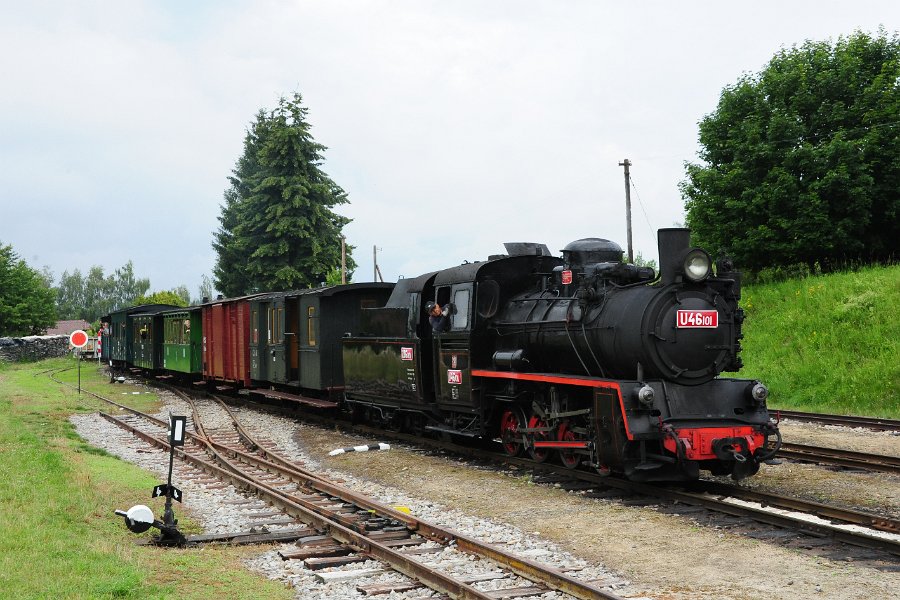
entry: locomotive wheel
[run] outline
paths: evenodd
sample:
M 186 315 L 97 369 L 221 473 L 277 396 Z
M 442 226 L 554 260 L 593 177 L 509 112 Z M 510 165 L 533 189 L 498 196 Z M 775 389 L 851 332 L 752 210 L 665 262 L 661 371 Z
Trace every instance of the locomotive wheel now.
M 560 460 L 564 467 L 571 469 L 578 467 L 582 459 L 580 455 L 573 451 L 571 453 L 561 449 L 560 452 Z M 567 422 L 563 422 L 559 427 L 557 437 L 558 441 L 578 441 L 575 433 L 570 430 Z
M 500 421 L 499 428 L 500 438 L 504 451 L 507 455 L 515 457 L 521 455 L 523 448 L 521 441 L 521 436 L 518 432 L 519 428 L 524 424 L 524 416 L 520 408 L 514 407 L 503 412 Z
M 550 454 L 550 449 L 546 448 L 537 449 L 531 444 L 529 448 L 529 453 L 532 459 L 537 462 L 542 462 L 546 461 Z M 547 423 L 534 414 L 529 420 L 528 424 L 528 428 L 540 428 L 547 427 Z M 536 432 L 531 434 L 532 442 L 537 441 L 549 441 L 553 438 L 551 432 Z

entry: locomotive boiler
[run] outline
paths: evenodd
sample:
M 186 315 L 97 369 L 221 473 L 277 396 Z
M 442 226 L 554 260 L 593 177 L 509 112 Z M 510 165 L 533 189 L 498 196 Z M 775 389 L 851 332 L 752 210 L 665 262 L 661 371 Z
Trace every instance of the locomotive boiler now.
M 781 439 L 766 410 L 767 389 L 758 381 L 721 377 L 722 372 L 738 370 L 743 311 L 739 308 L 740 276 L 728 259 L 713 260 L 703 249 L 691 247 L 687 229 L 664 229 L 659 232 L 660 272 L 622 262 L 622 249 L 613 242 L 592 237 L 568 244 L 558 259 L 541 244 L 506 244 L 508 254 L 398 282 L 385 308 L 364 311 L 362 334 L 344 339 L 345 401 L 360 415 L 387 425 L 456 436 L 496 438 L 511 456 L 526 452 L 539 462 L 556 456 L 567 467 L 587 466 L 603 473 L 617 472 L 638 481 L 695 479 L 702 468 L 739 479 L 753 474 L 775 452 L 765 446 L 769 438 Z M 449 331 L 433 331 L 423 308 L 430 301 L 453 308 Z

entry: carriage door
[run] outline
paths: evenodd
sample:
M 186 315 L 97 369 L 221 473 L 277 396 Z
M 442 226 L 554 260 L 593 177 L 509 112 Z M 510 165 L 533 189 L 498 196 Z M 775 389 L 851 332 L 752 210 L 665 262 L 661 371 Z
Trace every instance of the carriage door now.
M 287 383 L 287 355 L 285 341 L 285 298 L 281 296 L 272 299 L 269 309 L 269 329 L 267 333 L 269 337 L 268 360 L 270 381 L 277 383 Z
M 259 381 L 263 381 L 268 379 L 267 372 L 268 362 L 265 357 L 266 351 L 265 335 L 266 327 L 267 303 L 260 301 L 251 302 L 250 321 L 250 347 L 251 379 Z
M 291 385 L 299 385 L 299 355 L 300 333 L 300 299 L 295 297 L 285 299 L 285 343 L 287 356 L 286 359 L 286 378 Z
M 470 407 L 471 403 L 470 346 L 472 283 L 465 283 L 438 290 L 438 303 L 443 306 L 449 300 L 454 306 L 449 330 L 435 336 L 438 351 L 436 352 L 438 401 L 442 404 Z M 441 303 L 442 295 L 446 298 Z

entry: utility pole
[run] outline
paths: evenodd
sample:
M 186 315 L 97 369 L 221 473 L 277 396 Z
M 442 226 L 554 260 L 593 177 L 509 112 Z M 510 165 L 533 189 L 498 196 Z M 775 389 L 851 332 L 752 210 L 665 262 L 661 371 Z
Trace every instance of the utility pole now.
M 627 242 L 628 262 L 633 264 L 632 230 L 631 206 L 630 193 L 630 173 L 629 169 L 632 164 L 630 160 L 626 158 L 624 161 L 619 163 L 619 166 L 624 166 L 625 187 L 626 209 L 627 235 Z
M 344 235 L 341 235 L 341 281 L 342 285 L 346 283 L 346 239 Z
M 383 282 L 384 281 L 379 268 L 377 261 L 377 246 L 373 246 L 373 262 L 374 266 L 373 273 L 373 281 L 377 282 L 379 281 Z

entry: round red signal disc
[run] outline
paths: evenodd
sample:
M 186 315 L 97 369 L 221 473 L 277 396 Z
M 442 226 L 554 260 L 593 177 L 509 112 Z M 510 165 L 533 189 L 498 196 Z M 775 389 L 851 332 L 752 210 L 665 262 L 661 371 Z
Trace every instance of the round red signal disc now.
M 69 340 L 71 345 L 76 348 L 81 348 L 85 346 L 88 341 L 88 337 L 86 333 L 82 330 L 76 330 L 70 334 Z

